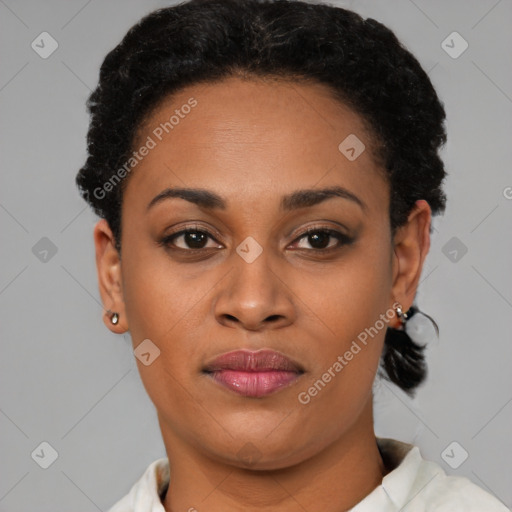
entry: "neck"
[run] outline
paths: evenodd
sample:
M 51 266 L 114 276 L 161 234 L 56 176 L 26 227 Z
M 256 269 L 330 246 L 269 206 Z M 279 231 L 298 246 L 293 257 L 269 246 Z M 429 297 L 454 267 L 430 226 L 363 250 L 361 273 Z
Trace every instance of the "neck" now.
M 205 510 L 212 512 L 232 512 L 242 510 L 250 512 L 270 510 L 274 512 L 287 511 L 321 510 L 325 512 L 342 512 L 352 508 L 381 483 L 386 471 L 378 449 L 373 428 L 371 400 L 362 415 L 349 431 L 345 433 L 314 456 L 290 467 L 276 470 L 250 470 L 224 464 L 198 453 L 188 445 L 184 444 L 162 429 L 170 465 L 170 484 L 163 503 L 166 512 Z

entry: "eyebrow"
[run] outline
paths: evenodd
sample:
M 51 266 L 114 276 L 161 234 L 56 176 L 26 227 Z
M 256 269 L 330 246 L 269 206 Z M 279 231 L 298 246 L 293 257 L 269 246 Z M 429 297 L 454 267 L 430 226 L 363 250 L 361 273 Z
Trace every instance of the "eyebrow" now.
M 367 211 L 367 205 L 357 196 L 345 188 L 338 186 L 327 187 L 329 188 L 317 189 L 306 189 L 298 190 L 282 197 L 280 207 L 282 211 L 289 211 L 301 208 L 311 207 L 331 198 L 337 197 L 351 201 L 360 206 L 363 211 Z M 167 199 L 180 198 L 206 209 L 216 209 L 225 210 L 227 207 L 227 203 L 221 196 L 207 189 L 195 188 L 167 188 L 161 192 L 151 200 L 147 207 L 147 211 L 157 204 Z

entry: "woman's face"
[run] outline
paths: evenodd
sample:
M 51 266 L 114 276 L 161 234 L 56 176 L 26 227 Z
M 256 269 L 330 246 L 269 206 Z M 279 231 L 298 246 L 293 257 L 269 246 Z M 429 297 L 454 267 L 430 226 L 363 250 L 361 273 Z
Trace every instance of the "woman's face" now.
M 142 381 L 157 410 L 167 450 L 186 445 L 211 458 L 240 466 L 249 463 L 258 468 L 279 468 L 305 460 L 348 433 L 371 423 L 371 392 L 387 326 L 397 326 L 392 305 L 398 300 L 405 310 L 410 306 L 428 244 L 429 205 L 419 203 L 424 223 L 400 233 L 407 246 L 392 245 L 389 221 L 389 187 L 373 160 L 370 140 L 358 115 L 334 100 L 323 86 L 284 82 L 269 83 L 231 78 L 221 82 L 187 87 L 160 105 L 140 129 L 134 149 L 141 157 L 128 180 L 122 206 L 122 261 L 118 263 L 112 246 L 98 241 L 110 231 L 103 221 L 96 229 L 100 274 L 109 276 L 102 292 L 106 307 L 120 312 L 120 324 L 110 327 L 117 332 L 130 331 Z M 216 357 L 238 350 L 253 352 L 265 349 L 279 353 L 261 357 L 238 353 L 214 364 Z M 200 193 L 179 197 L 161 193 L 178 189 L 201 189 Z M 318 194 L 323 188 L 338 192 Z

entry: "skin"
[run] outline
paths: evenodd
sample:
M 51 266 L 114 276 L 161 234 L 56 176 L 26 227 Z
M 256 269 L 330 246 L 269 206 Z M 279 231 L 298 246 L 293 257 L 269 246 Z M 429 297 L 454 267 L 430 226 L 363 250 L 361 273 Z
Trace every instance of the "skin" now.
M 383 346 L 385 327 L 307 404 L 300 403 L 297 396 L 323 375 L 361 333 L 399 302 L 405 312 L 412 304 L 430 242 L 431 209 L 424 199 L 417 202 L 406 223 L 392 239 L 389 222 L 389 186 L 371 153 L 372 140 L 359 116 L 332 97 L 324 85 L 233 77 L 220 82 L 190 86 L 163 101 L 140 128 L 134 148 L 139 148 L 156 127 L 193 96 L 199 104 L 135 167 L 124 192 L 122 212 L 122 255 L 116 251 L 111 230 L 104 219 L 94 229 L 99 286 L 105 308 L 120 313 L 120 322 L 115 326 L 105 314 L 105 324 L 114 333 L 130 332 L 134 348 L 148 338 L 160 349 L 160 355 L 147 367 L 136 359 L 143 383 L 156 408 L 171 470 L 170 487 L 163 502 L 166 511 L 206 510 L 210 512 L 251 511 L 340 511 L 349 509 L 377 487 L 388 470 L 378 451 L 373 427 L 372 385 Z M 306 372 L 287 388 L 262 398 L 245 398 L 215 383 L 200 370 L 217 355 L 240 348 L 277 350 L 302 365 Z M 322 188 L 336 185 L 348 189 L 366 205 L 364 209 L 355 202 L 335 196 L 315 205 L 286 212 L 280 210 L 281 197 L 299 189 Z M 209 210 L 180 198 L 162 200 L 147 211 L 148 203 L 166 187 L 206 188 L 225 199 L 227 208 Z M 325 256 L 301 230 L 315 226 L 353 236 L 353 241 Z M 173 239 L 181 252 L 157 244 L 166 235 L 194 226 L 211 233 L 200 256 L 186 256 L 191 249 L 184 236 Z M 356 134 L 367 149 L 351 162 L 337 148 L 349 134 Z M 264 250 L 251 264 L 241 258 L 235 249 L 250 235 Z M 254 451 L 253 462 L 246 462 L 238 452 Z M 323 246 L 337 247 L 340 242 L 331 236 Z M 396 314 L 386 325 L 398 327 Z

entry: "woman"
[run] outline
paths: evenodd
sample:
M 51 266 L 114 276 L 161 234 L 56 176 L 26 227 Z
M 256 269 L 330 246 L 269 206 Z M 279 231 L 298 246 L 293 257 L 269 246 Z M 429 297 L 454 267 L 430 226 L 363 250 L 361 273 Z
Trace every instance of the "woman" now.
M 446 140 L 443 108 L 426 73 L 386 26 L 343 9 L 294 1 L 196 0 L 153 12 L 136 24 L 103 62 L 98 86 L 89 99 L 88 159 L 76 178 L 82 194 L 101 218 L 94 230 L 99 283 L 107 327 L 116 333 L 130 332 L 142 382 L 156 408 L 167 456 L 152 463 L 141 478 L 110 512 L 271 510 L 275 511 L 506 510 L 501 503 L 465 478 L 446 476 L 438 465 L 423 460 L 417 447 L 374 436 L 371 389 L 377 371 L 411 394 L 426 376 L 422 347 L 408 336 L 405 325 L 417 311 L 413 303 L 430 241 L 431 216 L 443 212 L 446 199 L 441 186 L 446 172 L 437 152 Z

